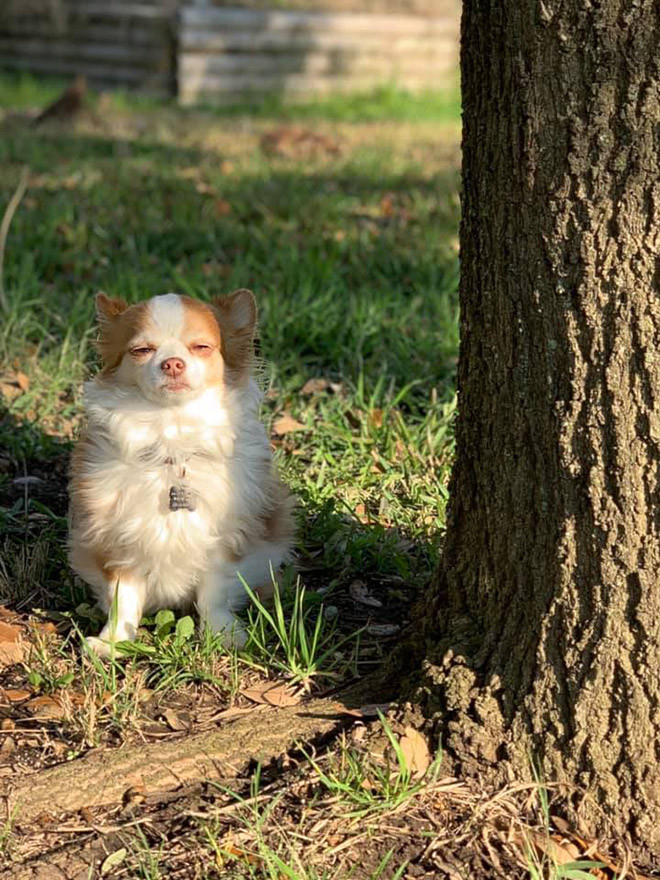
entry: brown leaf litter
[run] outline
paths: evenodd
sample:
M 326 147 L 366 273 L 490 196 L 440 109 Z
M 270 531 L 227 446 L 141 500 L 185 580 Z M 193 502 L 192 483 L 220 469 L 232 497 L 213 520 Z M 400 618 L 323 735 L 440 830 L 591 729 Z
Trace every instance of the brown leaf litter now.
M 328 157 L 339 156 L 342 151 L 341 144 L 337 139 L 299 125 L 283 125 L 266 132 L 261 136 L 260 143 L 261 149 L 266 155 L 289 159 L 302 160 L 308 160 Z

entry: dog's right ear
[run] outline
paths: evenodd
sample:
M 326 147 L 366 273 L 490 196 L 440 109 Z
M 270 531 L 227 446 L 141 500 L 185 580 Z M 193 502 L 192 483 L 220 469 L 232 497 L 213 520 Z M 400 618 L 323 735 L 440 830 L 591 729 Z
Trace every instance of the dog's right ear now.
M 121 298 L 110 298 L 104 292 L 100 292 L 95 296 L 96 313 L 99 324 L 103 325 L 109 323 L 121 314 L 128 308 L 128 304 Z

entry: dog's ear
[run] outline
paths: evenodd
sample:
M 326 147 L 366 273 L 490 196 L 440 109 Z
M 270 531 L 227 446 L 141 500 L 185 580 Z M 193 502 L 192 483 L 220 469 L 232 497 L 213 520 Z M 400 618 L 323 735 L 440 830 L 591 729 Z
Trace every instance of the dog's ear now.
M 110 298 L 104 292 L 100 292 L 95 296 L 96 313 L 98 322 L 102 325 L 111 321 L 120 315 L 128 308 L 128 304 L 121 298 Z
M 254 295 L 249 289 L 239 289 L 228 295 L 215 298 L 214 304 L 219 313 L 219 318 L 230 333 L 237 335 L 254 334 L 257 318 L 257 307 Z
M 253 356 L 253 344 L 256 331 L 257 315 L 257 307 L 254 295 L 249 289 L 240 289 L 230 294 L 214 299 L 213 303 L 221 334 L 223 358 L 228 366 L 236 370 L 249 367 Z

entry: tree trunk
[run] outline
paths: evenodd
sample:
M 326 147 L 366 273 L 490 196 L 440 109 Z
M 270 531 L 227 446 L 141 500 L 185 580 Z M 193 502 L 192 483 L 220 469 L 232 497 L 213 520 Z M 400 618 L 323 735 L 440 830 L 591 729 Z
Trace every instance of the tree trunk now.
M 446 746 L 466 763 L 509 761 L 525 773 L 537 761 L 546 779 L 578 785 L 595 797 L 583 803 L 583 818 L 594 832 L 618 831 L 660 857 L 660 363 L 660 6 L 652 0 L 465 0 L 462 30 L 462 71 L 464 122 L 463 212 L 461 246 L 461 338 L 457 450 L 444 555 L 423 612 L 428 649 L 424 668 L 427 709 L 442 721 Z

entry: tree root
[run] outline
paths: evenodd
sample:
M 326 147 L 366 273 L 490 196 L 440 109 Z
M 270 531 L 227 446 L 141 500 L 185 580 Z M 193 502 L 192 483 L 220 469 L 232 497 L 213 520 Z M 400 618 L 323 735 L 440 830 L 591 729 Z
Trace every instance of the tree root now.
M 250 714 L 220 728 L 173 741 L 133 745 L 113 751 L 95 751 L 74 762 L 56 766 L 20 780 L 5 798 L 7 820 L 19 825 L 28 824 L 44 813 L 68 813 L 87 808 L 120 803 L 129 789 L 138 788 L 150 796 L 175 790 L 182 786 L 208 779 L 239 775 L 254 761 L 265 762 L 286 752 L 301 743 L 329 736 L 352 719 L 344 704 L 331 700 L 318 699 L 294 707 Z

